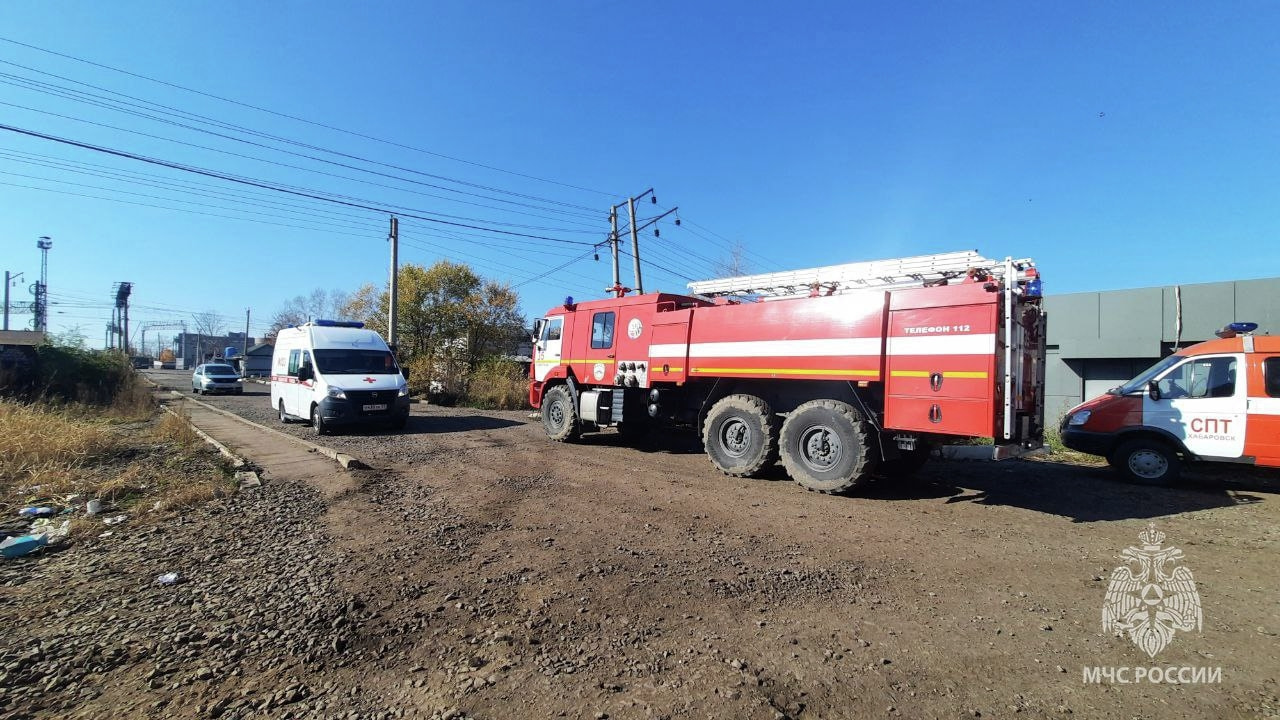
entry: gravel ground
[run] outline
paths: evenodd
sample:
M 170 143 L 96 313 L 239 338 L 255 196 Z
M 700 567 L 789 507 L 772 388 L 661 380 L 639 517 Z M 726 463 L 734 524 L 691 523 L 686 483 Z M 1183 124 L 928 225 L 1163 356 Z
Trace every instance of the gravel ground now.
M 417 406 L 405 433 L 341 435 L 321 441 L 381 466 L 358 476 L 354 488 L 326 499 L 306 488 L 273 482 L 144 533 L 123 528 L 115 543 L 86 543 L 64 552 L 0 566 L 0 620 L 8 631 L 0 645 L 0 707 L 9 717 L 410 717 L 731 718 L 958 717 L 1247 718 L 1277 717 L 1277 657 L 1280 508 L 1273 476 L 1204 477 L 1176 489 L 1121 485 L 1104 469 L 1057 462 L 939 463 L 916 485 L 881 484 L 860 498 L 836 498 L 804 492 L 780 475 L 756 482 L 717 475 L 687 437 L 658 437 L 637 449 L 610 432 L 570 445 L 550 444 L 524 415 Z M 1156 660 L 1099 627 L 1107 576 L 1149 521 L 1187 554 L 1204 607 L 1203 631 L 1179 633 Z M 1215 685 L 1083 684 L 1084 667 L 1221 666 L 1224 681 Z M 274 424 L 265 395 L 210 399 L 216 405 Z M 188 579 L 172 588 L 153 585 L 154 576 L 173 569 Z

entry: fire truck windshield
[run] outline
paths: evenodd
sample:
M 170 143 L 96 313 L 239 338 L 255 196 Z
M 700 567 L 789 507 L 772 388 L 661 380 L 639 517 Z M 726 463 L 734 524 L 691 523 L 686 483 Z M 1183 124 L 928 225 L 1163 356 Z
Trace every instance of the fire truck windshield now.
M 1109 390 L 1107 394 L 1120 395 L 1126 395 L 1136 392 L 1145 391 L 1146 387 L 1150 381 L 1171 367 L 1185 359 L 1182 355 L 1170 355 L 1161 360 L 1128 382 L 1116 388 Z

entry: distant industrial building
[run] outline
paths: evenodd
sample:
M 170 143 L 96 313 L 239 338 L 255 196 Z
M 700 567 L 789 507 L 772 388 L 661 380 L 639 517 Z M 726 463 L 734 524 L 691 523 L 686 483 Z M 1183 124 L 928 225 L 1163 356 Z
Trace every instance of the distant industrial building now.
M 237 353 L 242 353 L 246 346 L 255 346 L 254 337 L 246 337 L 246 333 L 231 332 L 222 336 L 203 335 L 196 333 L 181 333 L 174 338 L 173 351 L 179 363 L 179 367 L 192 368 L 204 362 L 209 362 L 215 359 L 223 359 L 227 347 L 234 347 Z
M 1046 421 L 1052 426 L 1066 410 L 1084 400 L 1095 397 L 1133 377 L 1176 349 L 1214 338 L 1214 333 L 1233 321 L 1259 322 L 1259 333 L 1280 334 L 1280 278 L 1045 296 L 1045 305 L 1048 316 L 1046 383 Z

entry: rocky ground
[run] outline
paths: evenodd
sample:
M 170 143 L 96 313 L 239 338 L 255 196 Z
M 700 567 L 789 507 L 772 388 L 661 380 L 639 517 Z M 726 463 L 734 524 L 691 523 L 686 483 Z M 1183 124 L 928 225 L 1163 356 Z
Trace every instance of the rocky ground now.
M 574 718 L 1111 717 L 1275 717 L 1278 709 L 1277 499 L 1275 477 L 1264 473 L 1200 475 L 1183 487 L 1159 490 L 1116 483 L 1105 469 L 1056 462 L 938 463 L 919 485 L 881 485 L 861 498 L 834 498 L 806 493 L 779 475 L 759 482 L 721 477 L 686 437 L 654 437 L 642 448 L 627 447 L 612 433 L 567 446 L 549 443 L 526 414 L 417 407 L 405 433 L 343 435 L 319 440 L 379 468 L 357 474 L 349 491 L 331 496 L 273 481 L 166 523 L 0 566 L 0 713 L 5 717 L 570 717 Z M 1148 522 L 1156 522 L 1194 570 L 1204 609 L 1203 631 L 1179 634 L 1154 662 L 1129 642 L 1102 634 L 1099 619 L 1109 572 Z M 1212 685 L 1100 685 L 1081 682 L 1083 667 L 1156 665 L 1222 667 L 1223 682 Z M 264 388 L 209 402 L 277 428 Z M 182 573 L 177 586 L 153 584 L 167 570 Z M 284 430 L 316 440 L 303 425 Z

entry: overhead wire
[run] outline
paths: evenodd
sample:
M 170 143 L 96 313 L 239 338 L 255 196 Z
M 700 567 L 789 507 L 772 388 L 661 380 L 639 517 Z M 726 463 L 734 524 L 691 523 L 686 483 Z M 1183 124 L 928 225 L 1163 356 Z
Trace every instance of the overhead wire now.
M 190 165 L 186 165 L 60 137 L 0 123 L 0 130 L 6 131 L 147 163 L 279 192 L 387 214 L 402 215 L 429 222 L 472 229 L 484 230 L 495 233 L 579 245 L 594 245 L 594 243 L 584 242 L 518 232 L 445 220 L 415 213 L 397 212 L 387 208 L 320 195 L 313 192 L 300 191 L 262 181 L 251 180 Z
M 506 169 L 460 158 L 393 141 L 292 115 L 177 84 L 72 55 L 48 49 L 0 36 L 0 41 L 126 75 L 235 105 L 337 132 L 424 154 L 516 176 L 587 192 L 616 197 L 619 194 L 579 186 Z

